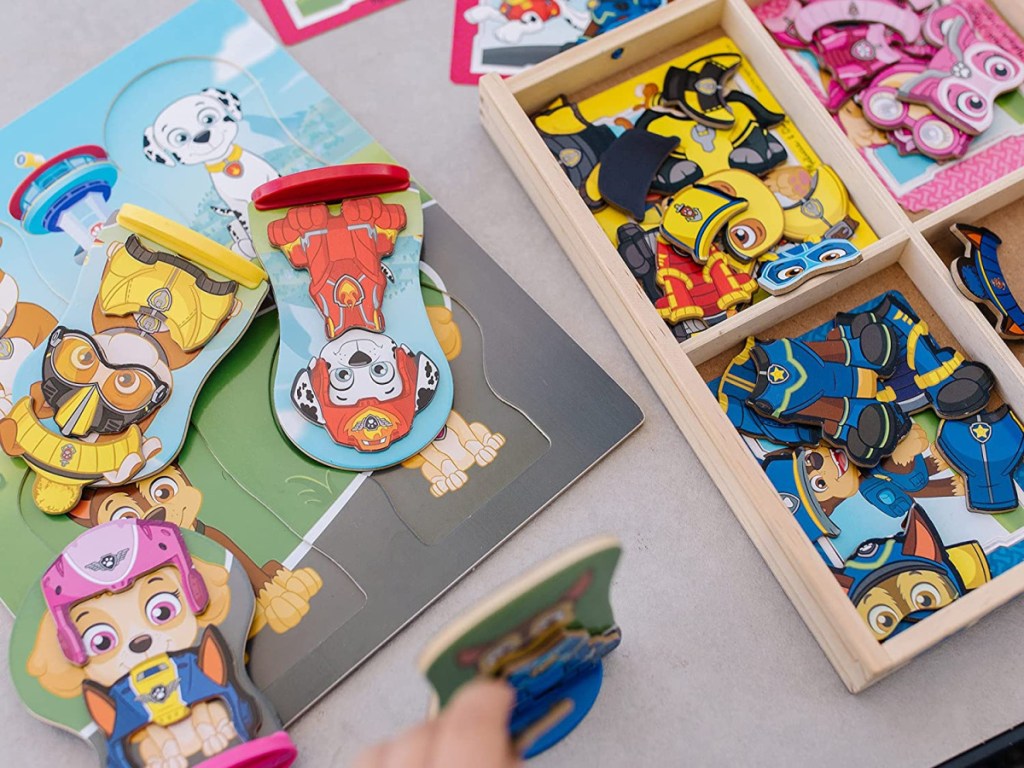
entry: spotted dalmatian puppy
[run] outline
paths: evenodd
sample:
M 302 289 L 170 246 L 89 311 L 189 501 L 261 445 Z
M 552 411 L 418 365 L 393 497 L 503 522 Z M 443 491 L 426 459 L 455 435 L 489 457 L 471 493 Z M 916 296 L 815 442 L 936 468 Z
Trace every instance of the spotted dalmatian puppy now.
M 363 451 L 382 451 L 409 432 L 415 414 L 428 406 L 437 390 L 440 378 L 437 366 L 425 353 L 416 353 L 384 334 L 354 327 L 325 345 L 319 354 L 297 375 L 292 387 L 292 401 L 299 413 L 309 421 L 325 428 L 335 442 Z
M 243 114 L 240 99 L 233 93 L 213 87 L 179 99 L 167 106 L 145 130 L 143 137 L 143 152 L 150 161 L 170 167 L 204 165 L 215 189 L 227 207 L 217 211 L 233 218 L 228 226 L 237 242 L 249 240 L 248 206 L 255 188 L 268 181 L 279 177 L 278 172 L 261 156 L 240 146 L 236 141 Z

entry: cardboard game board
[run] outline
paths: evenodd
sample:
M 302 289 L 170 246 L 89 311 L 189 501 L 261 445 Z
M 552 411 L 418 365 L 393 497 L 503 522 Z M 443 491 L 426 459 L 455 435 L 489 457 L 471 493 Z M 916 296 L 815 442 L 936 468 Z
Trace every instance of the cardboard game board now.
M 454 29 L 450 75 L 453 82 L 461 84 L 474 84 L 485 74 L 492 72 L 504 75 L 512 75 L 593 37 L 614 29 L 664 5 L 668 0 L 456 0 Z M 268 2 L 289 2 L 293 0 L 264 0 Z
M 629 397 L 425 194 L 421 283 L 430 322 L 453 373 L 454 409 L 444 429 L 428 447 L 399 466 L 375 474 L 333 470 L 296 451 L 275 424 L 269 393 L 278 352 L 277 319 L 267 307 L 201 389 L 178 461 L 125 487 L 91 490 L 68 516 L 46 517 L 35 508 L 25 465 L 0 454 L 0 502 L 9 513 L 0 520 L 0 549 L 4 562 L 0 600 L 15 611 L 57 553 L 85 528 L 112 519 L 149 516 L 168 520 L 217 542 L 239 563 L 257 600 L 249 671 L 286 723 L 295 718 L 641 424 L 642 414 Z M 10 210 L 0 214 L 0 268 L 22 284 L 16 315 L 0 342 L 32 347 L 46 336 L 75 290 L 78 275 L 99 230 L 128 201 L 173 218 L 244 255 L 253 256 L 246 202 L 253 187 L 274 176 L 340 162 L 390 161 L 390 157 L 262 28 L 229 0 L 201 0 L 1 131 L 3 145 L 20 150 L 17 162 L 0 168 L 0 189 L 12 198 Z M 533 372 L 543 369 L 543 388 Z

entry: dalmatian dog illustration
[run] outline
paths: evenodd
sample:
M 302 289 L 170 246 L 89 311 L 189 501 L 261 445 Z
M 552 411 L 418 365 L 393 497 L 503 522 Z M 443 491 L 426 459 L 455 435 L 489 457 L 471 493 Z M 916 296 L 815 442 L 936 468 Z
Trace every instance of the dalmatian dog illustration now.
M 480 0 L 479 4 L 464 11 L 464 18 L 469 24 L 480 25 L 486 22 L 493 22 L 498 24 L 494 34 L 500 42 L 510 45 L 516 44 L 526 35 L 534 34 L 542 30 L 547 23 L 556 18 L 563 17 L 572 25 L 582 32 L 592 20 L 588 12 L 575 10 L 566 0 L 503 0 L 498 7 L 488 0 Z
M 414 416 L 431 402 L 439 384 L 439 372 L 435 363 L 424 353 L 416 353 L 382 333 L 353 328 L 326 344 L 318 355 L 297 375 L 292 388 L 292 402 L 304 418 L 325 428 L 336 443 L 367 452 L 383 450 L 409 433 Z
M 196 94 L 189 95 L 176 100 L 161 111 L 152 124 L 145 129 L 143 137 L 143 152 L 150 161 L 170 167 L 204 165 L 215 190 L 226 205 L 214 209 L 229 218 L 228 229 L 234 241 L 234 250 L 250 258 L 256 257 L 249 233 L 248 208 L 254 188 L 280 176 L 267 160 L 237 143 L 240 122 L 243 118 L 241 102 L 237 94 L 210 86 Z

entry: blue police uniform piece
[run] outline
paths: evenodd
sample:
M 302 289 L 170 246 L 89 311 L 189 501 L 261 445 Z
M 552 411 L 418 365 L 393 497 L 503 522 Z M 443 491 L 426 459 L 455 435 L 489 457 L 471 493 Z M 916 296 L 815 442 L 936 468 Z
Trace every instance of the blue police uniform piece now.
M 836 342 L 807 343 L 794 339 L 783 339 L 752 346 L 750 356 L 757 371 L 755 386 L 746 402 L 760 415 L 785 422 L 798 421 L 819 425 L 827 438 L 846 449 L 852 461 L 863 466 L 873 466 L 892 450 L 909 428 L 909 422 L 893 404 L 878 400 L 878 377 L 891 373 L 897 353 L 888 330 L 882 324 L 864 325 L 857 337 L 840 339 L 844 360 L 840 362 L 822 358 L 815 349 Z
M 570 702 L 563 717 L 555 720 L 530 743 L 522 757 L 528 758 L 540 753 L 561 739 L 585 717 L 598 694 L 603 674 L 602 659 L 619 645 L 621 634 L 617 627 L 611 627 L 602 635 L 589 636 L 585 630 L 567 632 L 552 648 L 514 669 L 507 677 L 507 682 L 515 688 L 517 697 L 510 719 L 510 731 L 514 740 L 559 709 L 564 702 Z
M 902 296 L 895 292 L 888 292 L 875 307 L 861 312 L 836 315 L 836 328 L 844 335 L 856 335 L 865 324 L 882 321 L 892 330 L 899 345 L 899 364 L 893 376 L 902 384 L 896 398 L 905 412 L 910 414 L 930 404 L 940 417 L 955 419 L 969 416 L 983 409 L 990 399 L 994 378 L 990 370 L 982 364 L 964 359 L 963 355 L 948 347 L 941 347 L 930 334 L 927 324 L 920 319 Z M 912 373 L 912 387 L 907 377 L 906 373 Z
M 973 511 L 988 513 L 1008 512 L 1018 508 L 1018 498 L 1014 478 L 1024 457 L 1024 430 L 1015 415 L 1004 405 L 995 411 L 981 413 L 964 420 L 945 420 L 940 425 L 936 443 L 944 458 L 965 478 L 967 489 L 967 507 Z
M 220 685 L 208 677 L 199 667 L 198 654 L 194 649 L 168 655 L 175 668 L 177 676 L 175 686 L 183 702 L 188 706 L 217 698 L 228 706 L 240 742 L 249 741 L 258 727 L 256 713 L 249 698 L 239 693 L 231 684 Z M 131 768 L 134 764 L 129 758 L 127 749 L 132 735 L 152 722 L 152 715 L 149 707 L 132 689 L 130 675 L 126 675 L 113 684 L 106 693 L 113 700 L 116 714 L 113 730 L 107 740 L 108 755 L 107 768 Z M 206 631 L 216 631 L 211 628 Z
M 747 400 L 754 388 L 758 371 L 747 353 L 743 353 L 731 362 L 717 383 L 717 393 L 719 401 L 729 419 L 739 432 L 749 436 L 783 446 L 815 446 L 821 441 L 821 430 L 808 425 L 794 423 L 789 424 L 763 417 L 747 405 Z
M 996 330 L 1004 337 L 1018 339 L 1024 336 L 1024 311 L 1011 291 L 1005 277 L 999 260 L 998 249 L 1002 240 L 988 229 L 954 223 L 952 230 L 968 247 L 967 253 L 953 261 L 951 270 L 963 292 L 971 299 L 987 306 L 997 315 Z

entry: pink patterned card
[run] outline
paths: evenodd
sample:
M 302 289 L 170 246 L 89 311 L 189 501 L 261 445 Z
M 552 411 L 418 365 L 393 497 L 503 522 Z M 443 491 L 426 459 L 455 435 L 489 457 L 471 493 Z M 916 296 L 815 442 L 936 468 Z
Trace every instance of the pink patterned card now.
M 283 43 L 290 45 L 300 42 L 399 2 L 401 0 L 262 0 L 263 5 L 276 29 Z
M 900 155 L 881 133 L 867 122 L 855 101 L 849 101 L 834 114 L 835 119 L 868 164 L 906 211 L 915 213 L 933 211 L 950 204 L 1019 168 L 1024 154 L 1024 96 L 1016 91 L 1000 98 L 996 103 L 994 124 L 974 140 L 965 156 L 955 161 L 940 163 L 918 154 Z M 984 0 L 956 0 L 957 4 L 970 13 L 975 30 L 982 37 L 1024 60 L 1024 42 Z M 828 81 L 814 55 L 806 50 L 784 49 L 785 54 L 823 105 L 828 103 Z M 769 0 L 754 10 L 761 22 L 780 15 L 789 5 L 789 0 Z

